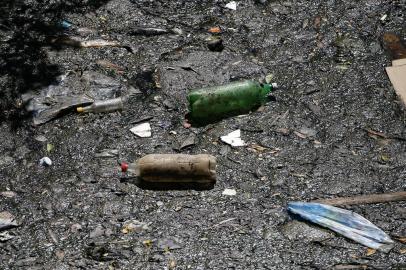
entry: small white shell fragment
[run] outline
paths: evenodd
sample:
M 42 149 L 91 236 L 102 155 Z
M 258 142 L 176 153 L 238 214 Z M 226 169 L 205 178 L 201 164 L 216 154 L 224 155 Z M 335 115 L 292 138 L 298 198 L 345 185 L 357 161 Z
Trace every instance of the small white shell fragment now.
M 41 158 L 39 162 L 41 164 L 39 165 L 46 166 L 51 166 L 52 164 L 52 160 L 48 157 L 45 157 Z
M 241 134 L 241 131 L 238 129 L 224 136 L 221 136 L 220 139 L 224 142 L 230 145 L 235 147 L 244 146 L 246 145 L 244 141 L 240 138 Z
M 235 189 L 228 189 L 226 188 L 223 192 L 222 194 L 224 195 L 231 196 L 235 196 L 237 192 L 236 191 Z
M 147 137 L 151 137 L 152 135 L 150 123 L 145 123 L 138 125 L 130 129 L 131 132 L 136 135 L 143 138 Z
M 229 2 L 228 5 L 227 3 L 225 7 L 232 10 L 236 10 L 237 8 L 237 3 L 234 1 Z

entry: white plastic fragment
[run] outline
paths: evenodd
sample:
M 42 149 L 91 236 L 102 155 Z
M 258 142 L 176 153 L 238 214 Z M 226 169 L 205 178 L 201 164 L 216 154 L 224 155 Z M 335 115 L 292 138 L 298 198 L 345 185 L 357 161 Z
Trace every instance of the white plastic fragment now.
M 225 7 L 232 10 L 236 10 L 237 8 L 237 3 L 234 1 L 229 2 L 228 5 L 227 3 Z
M 385 21 L 385 19 L 386 19 L 388 15 L 386 14 L 384 14 L 380 19 L 381 21 Z
M 152 136 L 151 127 L 149 123 L 144 123 L 139 125 L 138 125 L 130 129 L 131 132 L 136 135 L 143 138 L 147 137 L 151 137 Z
M 48 157 L 45 157 L 41 158 L 39 162 L 41 164 L 39 165 L 46 166 L 51 166 L 52 164 L 52 160 Z
M 42 135 L 39 135 L 34 138 L 34 139 L 39 142 L 46 142 L 47 140 L 47 138 L 46 137 Z
M 241 131 L 238 129 L 224 136 L 221 136 L 220 139 L 224 142 L 230 145 L 235 147 L 244 146 L 246 145 L 244 141 L 240 138 L 241 136 Z
M 222 194 L 228 196 L 235 196 L 236 194 L 237 193 L 235 189 L 228 189 L 226 188 L 223 192 Z

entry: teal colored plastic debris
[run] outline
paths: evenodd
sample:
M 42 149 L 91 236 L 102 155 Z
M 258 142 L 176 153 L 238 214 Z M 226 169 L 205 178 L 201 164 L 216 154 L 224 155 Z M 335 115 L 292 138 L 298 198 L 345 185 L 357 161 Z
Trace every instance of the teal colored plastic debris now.
M 393 247 L 394 243 L 388 235 L 365 218 L 353 212 L 343 209 L 327 205 L 316 203 L 292 202 L 288 204 L 288 210 L 293 213 L 296 214 L 309 221 L 330 229 L 344 236 L 368 247 L 386 252 L 389 252 Z
M 68 29 L 72 27 L 73 24 L 70 22 L 66 20 L 64 20 L 60 22 L 60 26 L 64 29 Z

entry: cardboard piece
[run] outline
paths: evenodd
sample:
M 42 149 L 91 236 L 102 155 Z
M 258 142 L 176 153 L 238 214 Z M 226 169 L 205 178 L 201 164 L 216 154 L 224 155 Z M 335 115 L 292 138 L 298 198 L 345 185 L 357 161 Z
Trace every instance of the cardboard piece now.
M 386 71 L 393 86 L 397 94 L 400 98 L 405 106 L 406 106 L 406 59 L 400 59 L 392 62 L 396 62 L 394 66 L 390 67 L 386 67 Z M 398 64 L 403 64 L 401 65 Z
M 395 60 L 392 61 L 392 66 L 399 66 L 406 65 L 406 57 L 405 59 L 401 59 Z

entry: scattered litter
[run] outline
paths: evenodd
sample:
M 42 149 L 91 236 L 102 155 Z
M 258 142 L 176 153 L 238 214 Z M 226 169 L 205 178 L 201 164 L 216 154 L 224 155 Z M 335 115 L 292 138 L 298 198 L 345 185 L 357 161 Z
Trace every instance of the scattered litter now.
M 189 93 L 187 98 L 189 103 L 189 117 L 192 122 L 201 125 L 211 123 L 227 117 L 248 113 L 259 107 L 267 102 L 269 93 L 275 88 L 276 84 L 263 84 L 253 81 L 248 80 L 244 81 L 233 82 L 225 85 L 210 87 L 194 90 Z
M 272 73 L 267 75 L 266 74 L 265 81 L 267 84 L 271 84 L 272 81 L 274 77 L 274 76 Z
M 96 63 L 97 64 L 102 67 L 114 70 L 115 71 L 119 74 L 123 74 L 124 72 L 124 68 L 121 67 L 106 60 L 97 60 Z
M 404 105 L 406 106 L 406 75 L 405 77 L 406 71 L 406 64 L 401 65 L 397 65 L 395 61 L 392 62 L 392 67 L 386 67 L 386 71 L 391 82 L 397 94 L 400 98 Z M 406 58 L 406 53 L 405 56 Z
M 218 34 L 222 32 L 221 28 L 217 26 L 216 27 L 212 27 L 207 31 L 210 33 L 214 34 Z
M 214 225 L 213 226 L 213 227 L 217 227 L 221 225 L 229 222 L 232 221 L 236 220 L 236 218 L 228 218 L 230 219 L 223 220 L 218 223 Z
M 121 162 L 120 167 L 122 172 L 127 172 L 129 167 L 129 164 L 125 162 Z
M 147 137 L 151 137 L 152 136 L 151 127 L 149 123 L 144 123 L 139 125 L 138 125 L 130 129 L 131 132 L 136 135 L 143 138 Z
M 168 264 L 168 270 L 172 270 L 176 268 L 177 264 L 175 259 L 174 258 L 170 258 Z
M 323 204 L 315 203 L 292 202 L 288 204 L 288 210 L 307 220 L 332 230 L 359 243 L 371 248 L 380 250 L 384 252 L 389 252 L 393 247 L 394 243 L 387 234 L 363 217 L 353 212 L 343 209 Z
M 46 167 L 47 166 L 51 166 L 52 164 L 52 160 L 48 157 L 44 157 L 40 159 L 39 164 Z
M 269 148 L 267 147 L 262 146 L 258 144 L 253 144 L 247 149 L 249 149 L 255 152 L 263 152 L 269 150 Z
M 14 216 L 9 212 L 5 211 L 1 212 L 0 213 L 0 231 L 1 231 L 16 227 L 18 226 L 17 221 L 16 221 Z
M 82 225 L 81 225 L 77 223 L 73 224 L 72 224 L 70 228 L 71 232 L 75 232 L 74 233 L 82 230 Z
M 386 67 L 386 71 L 391 82 L 397 94 L 400 98 L 404 105 L 406 105 L 406 77 L 404 76 L 406 73 L 406 47 L 403 43 L 400 37 L 392 33 L 385 33 L 383 36 L 383 41 L 385 48 L 389 50 L 394 60 L 391 67 Z
M 108 76 L 94 72 L 86 71 L 81 75 L 74 73 L 69 73 L 61 76 L 52 84 L 40 90 L 39 93 L 33 92 L 29 92 L 22 95 L 22 99 L 25 104 L 26 110 L 32 113 L 34 125 L 39 125 L 47 122 L 62 115 L 72 111 L 78 107 L 92 104 L 96 100 L 104 100 L 111 99 L 126 95 L 128 91 L 127 87 L 123 85 L 118 81 Z
M 60 26 L 64 29 L 68 29 L 72 27 L 73 25 L 72 23 L 66 20 L 62 20 L 64 21 L 61 21 Z
M 61 250 L 57 250 L 56 249 L 55 254 L 58 259 L 58 260 L 62 261 L 63 260 L 65 256 L 65 252 Z
M 47 152 L 49 153 L 53 151 L 54 149 L 54 145 L 49 143 L 47 145 Z
M 236 130 L 224 136 L 221 136 L 220 139 L 224 142 L 232 146 L 237 147 L 245 146 L 246 145 L 244 141 L 240 138 L 241 136 L 241 130 Z
M 306 135 L 301 133 L 302 132 L 294 131 L 293 132 L 294 134 L 300 138 L 304 139 L 308 137 Z
M 15 236 L 16 235 L 9 233 L 11 232 L 5 231 L 3 232 L 1 232 L 0 235 L 0 242 L 5 242 L 14 238 Z
M 0 192 L 0 195 L 3 197 L 8 198 L 12 198 L 16 196 L 16 193 L 12 191 L 2 191 L 4 192 Z
M 149 228 L 147 224 L 143 222 L 141 222 L 137 220 L 130 220 L 125 222 L 123 227 L 122 231 L 124 234 L 133 233 L 131 232 L 139 233 L 146 230 L 149 230 Z
M 154 240 L 147 239 L 146 241 L 145 239 L 142 243 L 147 247 L 151 247 L 154 241 Z
M 69 37 L 63 37 L 53 40 L 54 43 L 64 45 L 81 48 L 92 48 L 111 47 L 123 47 L 120 43 L 116 41 L 112 41 L 101 39 L 88 40 L 84 40 L 80 37 L 73 36 Z
M 191 128 L 191 124 L 190 123 L 185 121 L 183 124 L 184 128 L 188 129 Z
M 47 140 L 47 138 L 46 137 L 42 135 L 39 135 L 35 137 L 35 140 L 39 142 L 46 142 Z
M 314 137 L 317 133 L 317 131 L 313 129 L 306 127 L 302 127 L 299 131 L 299 132 L 307 137 Z
M 110 99 L 108 100 L 96 101 L 89 106 L 83 107 L 77 107 L 77 112 L 80 113 L 103 113 L 112 112 L 120 110 L 122 110 L 124 106 L 123 103 L 123 98 L 119 97 L 121 98 Z
M 119 150 L 115 149 L 103 149 L 102 151 L 95 154 L 95 157 L 98 158 L 114 158 L 118 157 L 119 154 Z
M 385 21 L 388 16 L 387 14 L 384 14 L 380 19 L 382 22 Z
M 222 195 L 231 196 L 235 196 L 237 192 L 236 191 L 235 189 L 230 189 L 226 188 L 222 193 Z
M 149 27 L 134 27 L 130 33 L 130 34 L 135 35 L 153 36 L 158 35 L 169 34 L 173 34 L 180 35 L 184 32 L 179 28 L 168 29 Z
M 404 244 L 406 244 L 406 237 L 395 237 L 396 240 Z
M 234 1 L 229 2 L 228 5 L 227 3 L 225 7 L 232 10 L 236 10 L 237 8 L 237 3 Z
M 380 203 L 389 202 L 402 201 L 406 201 L 406 192 L 395 192 L 393 193 L 375 194 L 359 196 L 349 197 L 336 198 L 313 201 L 315 202 L 323 204 L 334 205 L 350 205 L 363 204 Z
M 85 27 L 81 27 L 76 29 L 75 28 L 75 32 L 81 36 L 88 36 L 92 34 L 94 34 L 98 31 L 95 29 L 93 29 Z
M 137 161 L 136 168 L 136 173 L 143 181 L 155 183 L 189 183 L 214 184 L 216 180 L 216 160 L 214 156 L 204 154 L 196 155 L 174 154 L 151 154 L 143 157 Z
M 158 240 L 157 247 L 158 245 L 158 248 L 164 251 L 175 250 L 173 249 L 178 249 L 182 248 L 180 244 L 179 243 L 178 239 L 174 238 L 166 238 L 168 239 L 164 239 Z
M 366 256 L 370 256 L 376 253 L 377 250 L 376 249 L 368 248 L 367 251 Z
M 164 205 L 165 204 L 161 201 L 157 201 L 156 203 L 158 207 L 160 207 Z
M 386 139 L 388 139 L 388 136 L 381 132 L 376 131 L 371 129 L 366 129 L 366 132 L 367 130 L 369 136 L 371 137 L 376 136 Z

